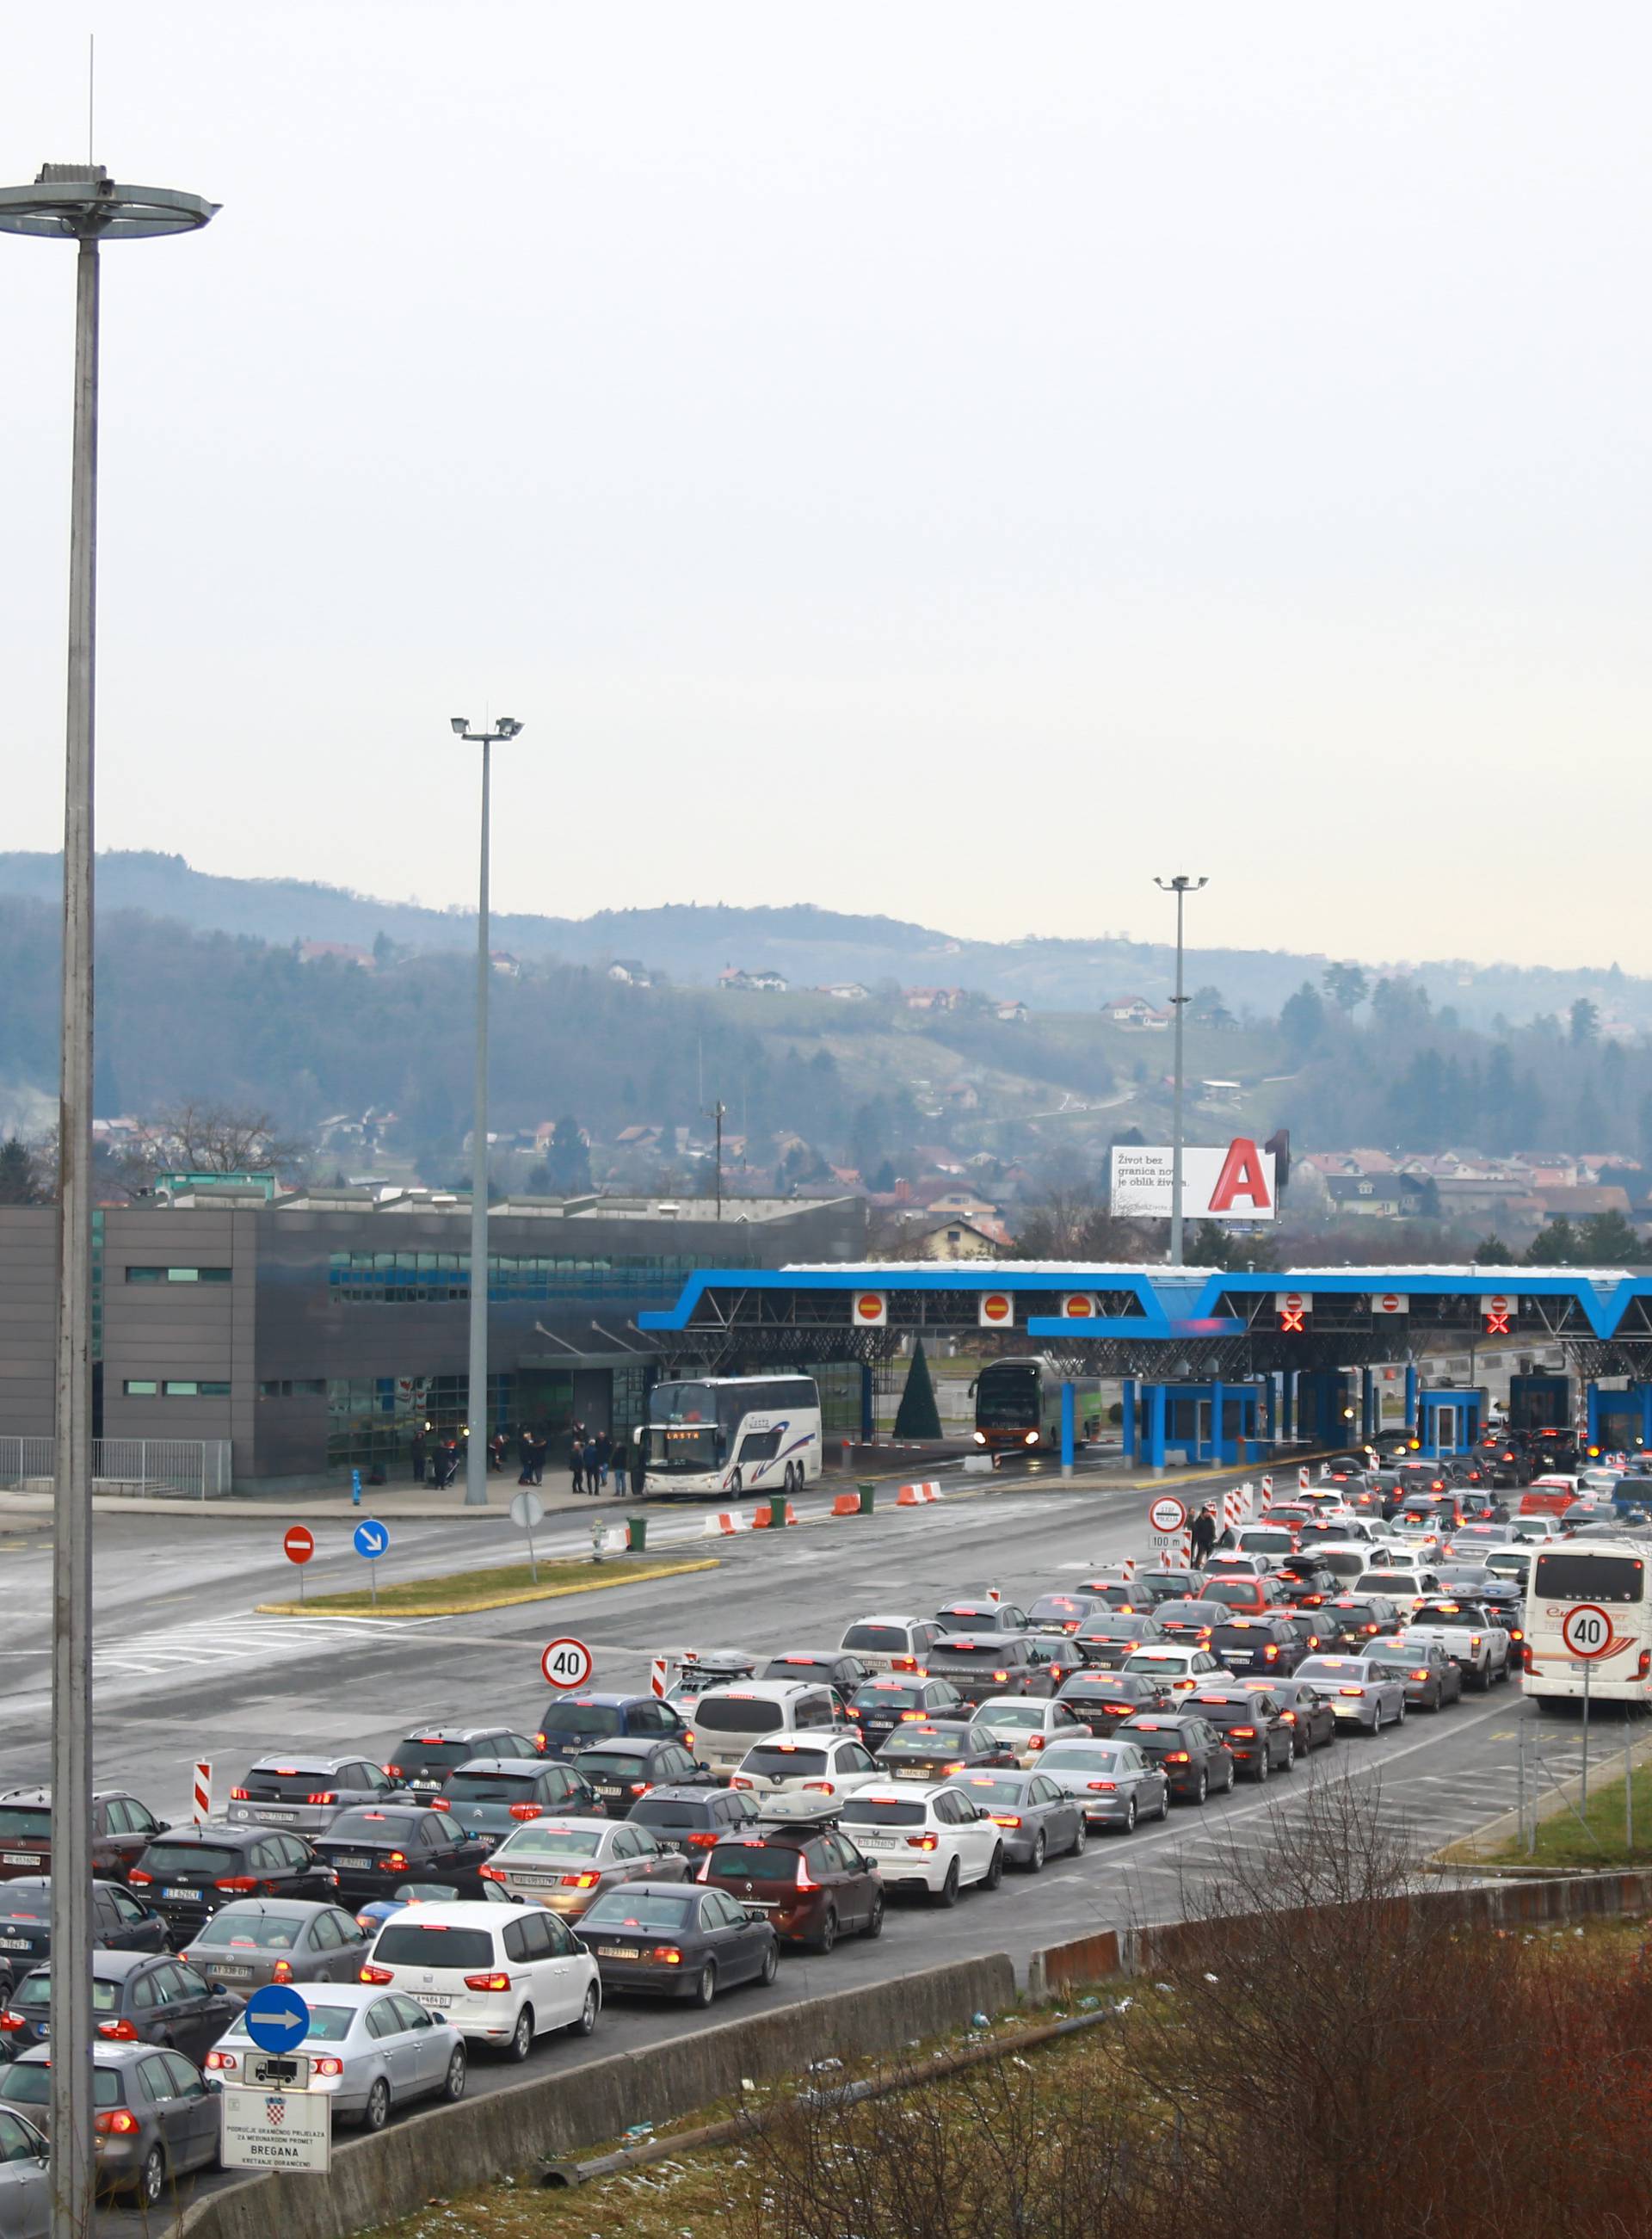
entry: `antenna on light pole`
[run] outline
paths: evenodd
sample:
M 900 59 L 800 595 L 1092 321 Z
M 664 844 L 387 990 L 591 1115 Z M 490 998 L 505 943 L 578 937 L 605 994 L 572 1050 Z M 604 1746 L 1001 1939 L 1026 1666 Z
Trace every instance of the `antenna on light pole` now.
M 1176 895 L 1176 970 L 1174 998 L 1174 1055 L 1171 1232 L 1169 1265 L 1176 1268 L 1184 1265 L 1183 1193 L 1184 1137 L 1184 1007 L 1187 1000 L 1184 991 L 1184 910 L 1186 894 L 1201 890 L 1208 884 L 1208 878 L 1174 874 L 1171 879 L 1155 878 L 1156 886 Z

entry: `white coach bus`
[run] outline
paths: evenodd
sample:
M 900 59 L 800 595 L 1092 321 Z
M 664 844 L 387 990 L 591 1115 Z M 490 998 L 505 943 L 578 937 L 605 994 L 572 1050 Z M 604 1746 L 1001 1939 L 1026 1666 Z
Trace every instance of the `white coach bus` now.
M 1536 1548 L 1528 1579 L 1523 1692 L 1537 1699 L 1541 1713 L 1553 1714 L 1562 1701 L 1581 1703 L 1587 1664 L 1590 1701 L 1622 1701 L 1644 1706 L 1652 1698 L 1652 1606 L 1647 1598 L 1647 1558 L 1652 1545 L 1627 1541 L 1569 1541 Z M 1600 1651 L 1580 1656 L 1578 1649 Z
M 660 1382 L 649 1393 L 649 1421 L 634 1434 L 643 1448 L 645 1498 L 660 1495 L 737 1496 L 752 1492 L 792 1494 L 819 1478 L 823 1456 L 819 1393 L 813 1378 L 793 1374 Z

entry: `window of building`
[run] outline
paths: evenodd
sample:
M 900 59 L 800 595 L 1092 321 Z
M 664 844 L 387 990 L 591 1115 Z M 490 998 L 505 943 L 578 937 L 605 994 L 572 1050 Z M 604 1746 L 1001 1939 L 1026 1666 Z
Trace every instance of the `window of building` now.
M 134 1397 L 157 1396 L 158 1385 L 155 1380 L 144 1379 L 125 1379 L 123 1385 L 123 1395 L 129 1398 Z
M 127 1265 L 124 1279 L 129 1284 L 191 1283 L 229 1283 L 232 1278 L 229 1267 L 168 1266 L 148 1265 Z
M 322 1379 L 287 1379 L 260 1381 L 259 1394 L 261 1399 L 289 1398 L 297 1396 L 310 1397 L 325 1396 L 328 1390 L 327 1380 Z
M 162 1389 L 164 1396 L 170 1398 L 228 1398 L 232 1389 L 229 1381 L 208 1380 L 197 1379 L 174 1379 L 164 1380 Z

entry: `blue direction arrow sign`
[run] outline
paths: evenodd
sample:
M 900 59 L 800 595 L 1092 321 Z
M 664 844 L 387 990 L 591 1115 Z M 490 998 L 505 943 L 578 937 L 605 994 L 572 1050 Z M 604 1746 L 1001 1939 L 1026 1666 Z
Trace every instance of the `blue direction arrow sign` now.
M 370 1560 L 381 1556 L 388 1550 L 388 1536 L 387 1526 L 379 1521 L 364 1521 L 356 1526 L 353 1535 L 354 1546 L 358 1554 Z
M 245 2028 L 254 2043 L 267 2053 L 282 2054 L 292 2052 L 303 2040 L 310 2029 L 310 2011 L 303 1997 L 291 1986 L 270 1985 L 255 1990 L 248 2000 L 244 2011 Z

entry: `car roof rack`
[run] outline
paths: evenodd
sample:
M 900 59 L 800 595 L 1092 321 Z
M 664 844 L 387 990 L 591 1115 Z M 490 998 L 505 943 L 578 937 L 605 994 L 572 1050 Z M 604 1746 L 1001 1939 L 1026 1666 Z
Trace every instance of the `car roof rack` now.
M 824 1826 L 835 1823 L 841 1816 L 844 1799 L 810 1794 L 782 1793 L 766 1798 L 760 1809 L 757 1824 L 769 1823 L 793 1826 Z

